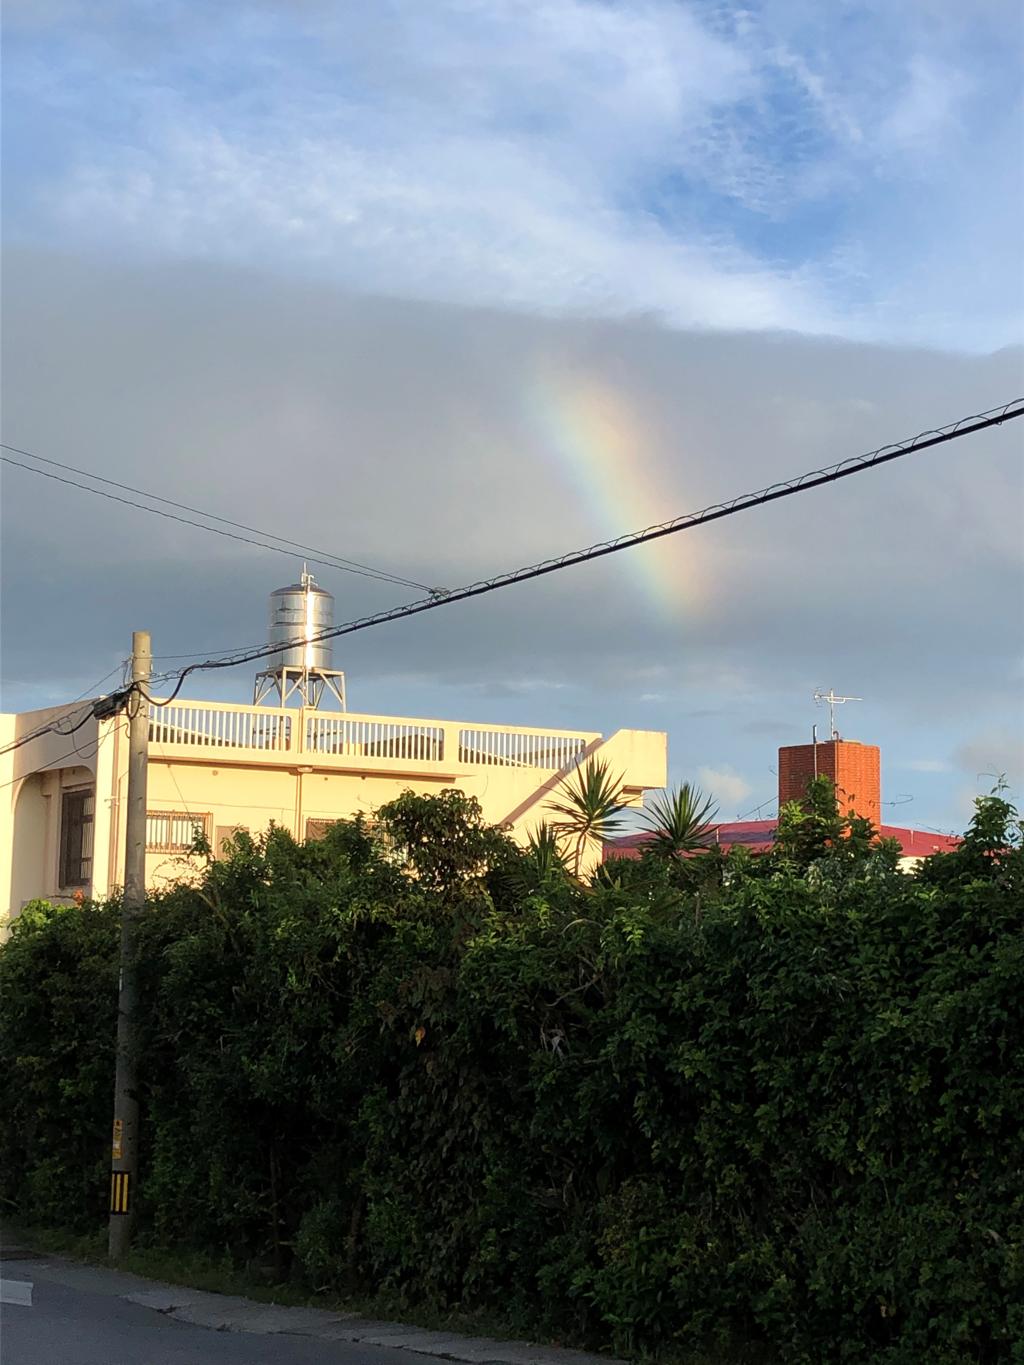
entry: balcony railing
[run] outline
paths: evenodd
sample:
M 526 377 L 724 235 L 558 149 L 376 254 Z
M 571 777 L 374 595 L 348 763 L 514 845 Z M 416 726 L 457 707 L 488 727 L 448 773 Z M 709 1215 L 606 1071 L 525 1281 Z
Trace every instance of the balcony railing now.
M 460 723 L 253 706 L 177 702 L 151 709 L 150 743 L 187 749 L 219 749 L 315 758 L 330 766 L 355 767 L 364 763 L 376 769 L 402 764 L 443 766 L 447 771 L 497 766 L 558 772 L 576 765 L 600 735 L 589 732 L 536 730 L 523 727 L 465 726 Z
M 190 746 L 212 746 L 283 752 L 292 750 L 293 713 L 268 708 L 219 706 L 214 704 L 175 703 L 165 706 L 155 706 L 151 709 L 150 741 L 160 744 L 177 744 Z
M 476 728 L 459 729 L 459 762 L 470 766 L 491 765 L 534 768 L 557 771 L 577 763 L 587 746 L 587 740 L 581 736 Z
M 398 758 L 408 760 L 444 761 L 444 727 L 397 721 L 372 720 L 325 714 L 306 714 L 306 749 L 310 752 L 356 757 Z

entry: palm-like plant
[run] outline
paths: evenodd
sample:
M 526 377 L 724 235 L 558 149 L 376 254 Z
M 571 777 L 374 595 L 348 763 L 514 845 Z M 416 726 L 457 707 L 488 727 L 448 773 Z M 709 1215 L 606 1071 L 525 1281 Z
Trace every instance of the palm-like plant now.
M 531 865 L 531 869 L 539 885 L 545 884 L 558 875 L 564 875 L 566 871 L 565 859 L 560 847 L 557 832 L 547 821 L 540 823 L 528 838 L 527 855 Z
M 651 835 L 650 845 L 653 851 L 668 858 L 705 848 L 712 842 L 712 826 L 718 811 L 718 806 L 697 787 L 686 783 L 656 799 L 641 817 Z
M 612 779 L 607 762 L 590 758 L 583 768 L 577 768 L 572 778 L 565 778 L 557 792 L 558 800 L 549 802 L 547 807 L 557 818 L 553 824 L 553 829 L 567 838 L 573 846 L 573 873 L 578 879 L 587 845 L 592 842 L 604 842 L 621 828 L 623 796 L 622 777 Z
M 492 895 L 497 894 L 496 904 L 520 904 L 532 897 L 556 897 L 559 891 L 570 883 L 571 877 L 556 831 L 546 822 L 542 822 L 529 834 L 526 849 L 520 849 L 513 845 L 510 854 L 492 869 L 488 880 Z

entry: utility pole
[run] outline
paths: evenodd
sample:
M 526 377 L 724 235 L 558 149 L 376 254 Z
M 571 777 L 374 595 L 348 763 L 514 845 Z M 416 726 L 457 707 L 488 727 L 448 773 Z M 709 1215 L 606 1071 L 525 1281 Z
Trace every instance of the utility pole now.
M 129 747 L 125 864 L 122 905 L 114 1115 L 113 1123 L 108 1253 L 111 1260 L 120 1260 L 129 1248 L 133 1224 L 138 1160 L 138 991 L 135 934 L 137 919 L 146 901 L 146 832 L 149 705 L 141 691 L 133 688 L 128 699 Z M 148 690 L 151 668 L 151 643 L 148 631 L 133 632 L 132 653 L 132 682 Z

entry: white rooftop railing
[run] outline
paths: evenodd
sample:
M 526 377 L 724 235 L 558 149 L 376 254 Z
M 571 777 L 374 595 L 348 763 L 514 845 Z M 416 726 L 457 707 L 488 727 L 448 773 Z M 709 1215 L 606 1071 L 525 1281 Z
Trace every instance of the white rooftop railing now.
M 291 751 L 294 714 L 283 710 L 258 707 L 234 707 L 205 703 L 173 703 L 165 706 L 155 706 L 151 709 L 150 726 L 150 741 L 163 745 L 172 744 L 194 747 L 224 747 L 256 750 Z
M 203 702 L 177 702 L 151 707 L 150 742 L 155 745 L 197 750 L 222 749 L 308 756 L 346 768 L 366 762 L 376 767 L 411 764 L 443 765 L 447 770 L 499 766 L 558 772 L 576 765 L 600 735 L 592 732 L 546 730 L 379 716 Z
M 396 720 L 380 720 L 327 713 L 306 713 L 306 751 L 352 757 L 396 758 L 421 761 L 441 761 L 445 758 L 443 726 Z

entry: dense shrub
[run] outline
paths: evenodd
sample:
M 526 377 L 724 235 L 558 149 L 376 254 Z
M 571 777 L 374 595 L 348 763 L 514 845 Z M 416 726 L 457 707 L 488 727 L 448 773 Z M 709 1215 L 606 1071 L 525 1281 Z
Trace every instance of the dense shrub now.
M 496 1307 L 523 1326 L 626 1349 L 683 1350 L 737 1337 L 786 1362 L 955 1362 L 1023 1359 L 1024 1323 L 1024 859 L 1012 810 L 999 795 L 983 800 L 962 848 L 907 877 L 864 825 L 816 805 L 786 810 L 777 850 L 765 858 L 708 856 L 607 866 L 588 886 L 482 825 L 474 802 L 449 795 L 393 802 L 372 834 L 354 821 L 301 848 L 279 830 L 256 842 L 246 836 L 193 887 L 180 886 L 153 901 L 140 926 L 145 1046 L 140 1233 L 163 1243 L 223 1251 L 323 1287 L 384 1287 L 415 1303 Z M 102 1221 L 110 1114 L 118 906 L 27 910 L 0 955 L 0 1188 L 7 1207 L 27 1219 L 86 1227 Z
M 109 1132 L 111 1128 L 120 913 L 118 905 L 56 907 L 36 901 L 23 909 L 12 937 L 0 951 L 0 1185 L 5 1207 L 28 1210 L 36 1220 L 87 1232 L 105 1217 L 109 1191 Z

